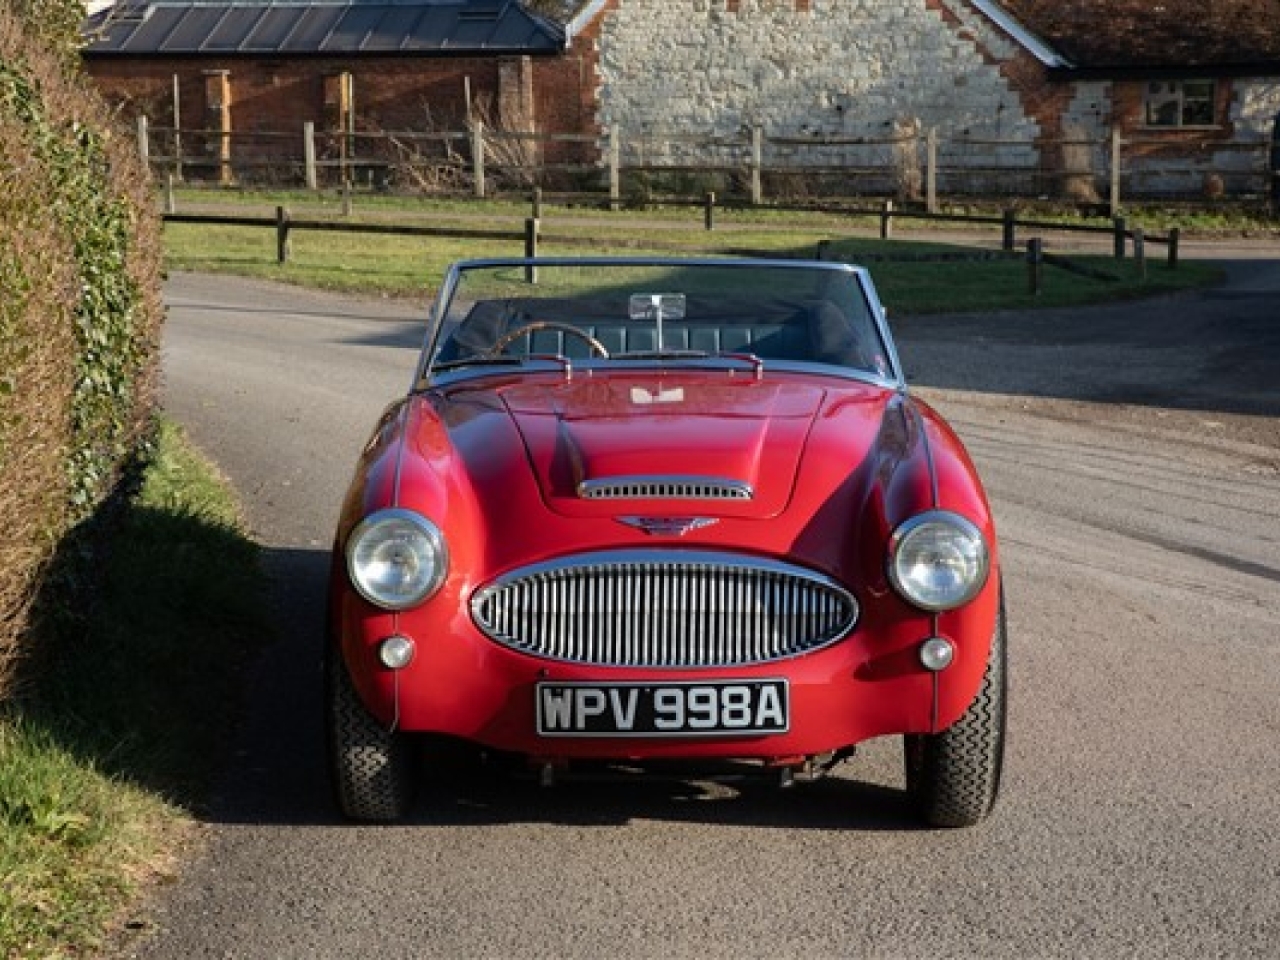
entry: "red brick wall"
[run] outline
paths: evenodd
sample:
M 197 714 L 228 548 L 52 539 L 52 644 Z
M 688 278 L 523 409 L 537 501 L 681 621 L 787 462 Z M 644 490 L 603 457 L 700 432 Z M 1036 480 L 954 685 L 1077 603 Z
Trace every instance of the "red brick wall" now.
M 353 75 L 356 131 L 433 132 L 465 130 L 467 81 L 474 105 L 488 105 L 490 115 L 496 122 L 503 97 L 501 74 L 506 73 L 509 97 L 522 98 L 518 87 L 531 77 L 535 120 L 540 131 L 554 133 L 594 132 L 594 112 L 590 95 L 594 67 L 576 51 L 567 56 L 530 59 L 526 67 L 519 58 L 439 58 L 155 60 L 92 58 L 85 65 L 107 99 L 129 120 L 144 112 L 154 128 L 173 126 L 173 76 L 179 76 L 181 125 L 186 130 L 205 129 L 208 121 L 205 71 L 227 70 L 231 93 L 231 125 L 235 135 L 285 133 L 287 138 L 252 137 L 235 140 L 239 159 L 301 159 L 303 124 L 312 121 L 319 133 L 333 127 L 335 112 L 325 104 L 325 78 L 347 71 Z M 184 143 L 184 154 L 202 141 L 190 135 Z
M 534 64 L 534 94 L 539 127 L 543 132 L 570 134 L 599 138 L 603 134 L 598 117 L 599 75 L 599 34 L 607 13 L 617 9 L 619 0 L 610 0 L 583 30 L 572 38 L 569 48 L 562 57 L 539 59 Z M 545 154 L 547 162 L 588 165 L 598 163 L 603 152 L 597 139 L 588 142 L 549 144 Z
M 496 109 L 499 93 L 499 62 L 493 58 L 423 59 L 396 58 L 359 60 L 331 59 L 193 61 L 189 60 L 148 61 L 103 58 L 87 61 L 88 71 L 109 101 L 120 105 L 126 117 L 145 111 L 156 123 L 172 123 L 172 79 L 175 73 L 180 79 L 183 127 L 204 113 L 204 72 L 216 69 L 228 71 L 232 90 L 235 129 L 243 132 L 300 130 L 305 121 L 322 125 L 325 119 L 323 77 L 349 71 L 354 76 L 357 123 L 367 129 L 423 130 L 429 127 L 460 129 L 465 116 L 465 80 L 469 77 L 473 98 L 489 98 Z

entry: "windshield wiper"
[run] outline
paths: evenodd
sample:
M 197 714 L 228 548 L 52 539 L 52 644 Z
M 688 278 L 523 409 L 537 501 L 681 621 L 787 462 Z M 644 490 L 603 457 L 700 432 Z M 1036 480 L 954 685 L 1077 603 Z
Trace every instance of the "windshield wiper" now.
M 471 366 L 487 366 L 491 365 L 508 366 L 520 366 L 529 358 L 517 355 L 474 355 L 454 360 L 432 364 L 430 368 L 432 372 L 439 372 Z
M 433 365 L 430 369 L 431 374 L 467 367 L 480 366 L 522 366 L 531 362 L 540 362 L 557 364 L 561 367 L 567 379 L 572 379 L 573 365 L 570 358 L 560 354 L 537 354 L 525 354 L 475 355 Z

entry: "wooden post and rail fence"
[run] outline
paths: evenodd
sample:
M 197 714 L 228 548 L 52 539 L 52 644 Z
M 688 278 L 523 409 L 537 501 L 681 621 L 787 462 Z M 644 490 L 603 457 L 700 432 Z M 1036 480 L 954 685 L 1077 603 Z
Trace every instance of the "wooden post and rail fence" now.
M 671 133 L 625 136 L 616 126 L 602 134 L 551 134 L 493 129 L 478 121 L 458 131 L 317 131 L 314 122 L 303 123 L 300 132 L 245 132 L 157 127 L 140 114 L 136 130 L 138 153 L 157 174 L 171 173 L 179 182 L 202 169 L 219 183 L 291 180 L 314 192 L 335 181 L 346 190 L 362 182 L 425 188 L 426 171 L 447 172 L 439 191 L 483 198 L 514 185 L 544 184 L 549 177 L 575 183 L 574 195 L 605 196 L 612 207 L 631 201 L 655 179 L 720 177 L 736 184 L 751 206 L 766 205 L 766 192 L 784 193 L 795 178 L 816 195 L 850 187 L 858 194 L 910 196 L 930 214 L 939 213 L 943 196 L 1055 196 L 1120 215 L 1123 201 L 1166 194 L 1151 189 L 1150 178 L 1160 176 L 1159 156 L 1170 144 L 1159 139 L 1123 137 L 1116 130 L 1104 139 L 1064 139 L 1050 143 L 958 137 L 943 139 L 936 129 L 886 138 L 770 135 L 757 123 L 737 135 L 716 137 Z M 1205 143 L 1199 153 L 1213 160 L 1188 162 L 1183 190 L 1198 194 L 1210 178 L 1229 194 L 1245 194 L 1275 202 L 1280 180 L 1269 141 L 1214 141 Z M 1049 164 L 1041 158 L 1057 153 L 1086 158 Z
M 454 226 L 438 227 L 413 224 L 376 223 L 328 219 L 295 219 L 285 206 L 277 206 L 274 217 L 235 216 L 178 213 L 172 189 L 167 191 L 165 202 L 164 222 L 267 228 L 275 228 L 277 262 L 287 263 L 291 253 L 291 234 L 295 231 L 321 231 L 435 238 L 509 241 L 522 243 L 525 259 L 537 259 L 543 239 L 543 199 L 541 190 L 533 190 L 531 216 L 525 219 L 522 230 L 478 229 Z M 1166 244 L 1168 268 L 1176 270 L 1179 260 L 1180 231 L 1175 226 L 1164 236 L 1147 236 L 1140 226 L 1129 230 L 1125 217 L 1114 217 L 1110 227 L 1018 220 L 1014 211 L 1007 209 L 1001 217 L 936 214 L 896 210 L 892 201 L 887 201 L 877 210 L 863 210 L 855 216 L 878 215 L 881 239 L 892 239 L 894 218 L 908 217 L 933 221 L 1000 225 L 1002 256 L 1015 258 L 1018 229 L 1040 229 L 1111 234 L 1114 259 L 1125 259 L 1130 243 L 1141 278 L 1146 278 L 1146 247 L 1149 242 Z M 1028 268 L 1029 292 L 1038 296 L 1042 286 L 1043 268 L 1046 264 L 1102 280 L 1116 279 L 1109 274 L 1044 251 L 1043 237 L 1029 237 L 1024 258 Z M 696 204 L 702 208 L 704 230 L 716 231 L 716 195 L 710 191 Z M 598 247 L 598 239 L 559 237 L 554 242 L 565 245 L 584 244 Z M 818 260 L 830 259 L 830 240 L 819 240 L 813 255 Z M 526 266 L 526 280 L 537 283 L 536 265 Z M 769 252 L 718 250 L 714 252 L 771 256 Z M 847 208 L 826 211 L 849 213 Z M 894 259 L 892 254 L 874 259 Z M 814 207 L 804 207 L 805 212 L 814 212 Z M 962 254 L 945 259 L 964 259 Z M 905 254 L 901 259 L 915 259 Z

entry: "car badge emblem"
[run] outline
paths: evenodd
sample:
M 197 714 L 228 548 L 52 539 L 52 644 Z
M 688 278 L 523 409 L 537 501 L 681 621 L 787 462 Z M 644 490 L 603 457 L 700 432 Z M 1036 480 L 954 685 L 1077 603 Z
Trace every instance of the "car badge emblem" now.
M 719 522 L 719 518 L 695 517 L 658 517 L 625 516 L 616 518 L 619 522 L 638 529 L 651 536 L 663 536 L 682 537 L 692 531 L 711 526 Z

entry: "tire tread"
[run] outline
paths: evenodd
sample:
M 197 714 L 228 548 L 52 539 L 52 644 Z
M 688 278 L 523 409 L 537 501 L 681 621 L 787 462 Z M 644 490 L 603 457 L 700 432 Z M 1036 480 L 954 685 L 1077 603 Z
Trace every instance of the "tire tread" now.
M 339 808 L 350 819 L 379 822 L 389 822 L 401 819 L 408 812 L 413 792 L 412 754 L 405 735 L 386 730 L 364 708 L 338 652 L 333 651 L 328 658 L 328 724 L 331 771 Z
M 936 734 L 907 736 L 905 743 L 908 788 L 917 801 L 923 819 L 932 826 L 945 827 L 973 826 L 986 818 L 994 807 L 1000 787 L 1006 729 L 1007 693 L 1007 646 L 1004 607 L 1002 597 L 995 627 L 988 662 L 978 694 L 960 719 L 950 727 Z

